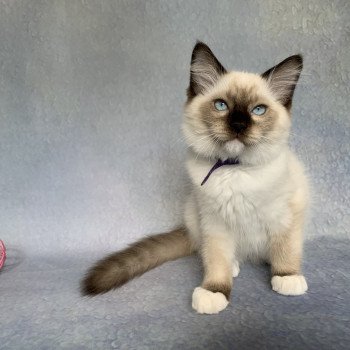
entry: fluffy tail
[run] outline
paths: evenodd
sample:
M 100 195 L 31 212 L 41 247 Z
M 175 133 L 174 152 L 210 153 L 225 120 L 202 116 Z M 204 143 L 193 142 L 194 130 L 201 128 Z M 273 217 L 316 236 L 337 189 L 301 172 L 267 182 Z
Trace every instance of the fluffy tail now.
M 81 284 L 81 290 L 84 295 L 94 295 L 106 292 L 114 288 L 119 287 L 135 277 L 141 275 L 147 271 L 156 267 L 167 261 L 190 255 L 194 252 L 187 234 L 184 229 L 178 229 L 170 232 L 151 236 L 134 243 L 124 250 L 114 253 L 96 263 L 88 272 Z

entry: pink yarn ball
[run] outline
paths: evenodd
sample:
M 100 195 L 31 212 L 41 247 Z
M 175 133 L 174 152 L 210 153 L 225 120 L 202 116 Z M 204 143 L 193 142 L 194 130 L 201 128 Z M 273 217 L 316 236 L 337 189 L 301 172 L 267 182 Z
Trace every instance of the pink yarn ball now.
M 4 244 L 2 240 L 0 240 L 0 269 L 2 268 L 5 262 L 6 258 L 6 249 Z

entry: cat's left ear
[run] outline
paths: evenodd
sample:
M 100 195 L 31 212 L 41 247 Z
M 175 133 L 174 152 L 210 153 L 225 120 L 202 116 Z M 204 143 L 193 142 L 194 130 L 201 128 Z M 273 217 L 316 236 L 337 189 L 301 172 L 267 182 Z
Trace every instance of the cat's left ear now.
M 188 98 L 192 98 L 204 92 L 209 88 L 213 86 L 219 79 L 223 75 L 227 72 L 226 70 L 218 60 L 208 46 L 202 42 L 198 41 L 195 46 L 192 53 L 191 61 L 190 84 L 187 90 Z
M 295 88 L 299 78 L 301 72 L 303 67 L 303 60 L 301 55 L 293 55 L 284 60 L 275 66 L 271 68 L 262 74 L 262 78 L 266 80 L 271 90 L 276 98 L 288 109 L 290 109 Z

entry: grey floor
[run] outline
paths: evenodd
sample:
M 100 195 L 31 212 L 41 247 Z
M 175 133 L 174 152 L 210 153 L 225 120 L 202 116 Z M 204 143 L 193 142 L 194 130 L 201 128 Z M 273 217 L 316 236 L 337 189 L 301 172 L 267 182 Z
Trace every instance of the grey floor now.
M 306 258 L 304 270 L 309 284 L 309 293 L 299 297 L 286 297 L 277 294 L 270 289 L 268 267 L 244 265 L 235 284 L 229 307 L 218 315 L 198 315 L 191 308 L 190 302 L 192 289 L 200 283 L 201 271 L 198 259 L 194 257 L 187 258 L 166 264 L 131 282 L 120 289 L 95 298 L 79 297 L 78 282 L 87 265 L 94 259 L 84 256 L 68 259 L 62 257 L 22 259 L 20 253 L 13 253 L 6 267 L 0 274 L 0 304 L 1 316 L 0 349 L 7 349 L 214 349 L 349 349 L 350 339 L 350 259 L 348 239 L 323 238 L 309 241 L 306 246 Z
M 132 0 L 32 0 L 0 0 L 0 237 L 8 248 L 8 262 L 0 274 L 0 349 L 89 349 L 238 348 L 349 349 L 350 143 L 350 2 L 346 0 L 327 1 L 315 0 L 245 0 L 136 1 Z M 188 190 L 184 161 L 186 151 L 181 132 L 182 113 L 189 76 L 190 54 L 196 39 L 204 40 L 228 69 L 262 72 L 288 56 L 301 52 L 304 57 L 304 69 L 294 97 L 292 122 L 291 145 L 305 165 L 313 186 L 313 202 L 310 219 L 305 231 L 306 241 L 305 273 L 310 287 L 308 294 L 298 298 L 288 298 L 277 295 L 270 290 L 268 270 L 264 267 L 244 266 L 235 286 L 230 307 L 217 316 L 198 316 L 190 308 L 191 291 L 200 283 L 200 265 L 194 257 L 164 265 L 116 291 L 94 299 L 81 298 L 78 293 L 78 281 L 94 259 L 151 233 L 167 230 L 181 223 L 183 202 Z

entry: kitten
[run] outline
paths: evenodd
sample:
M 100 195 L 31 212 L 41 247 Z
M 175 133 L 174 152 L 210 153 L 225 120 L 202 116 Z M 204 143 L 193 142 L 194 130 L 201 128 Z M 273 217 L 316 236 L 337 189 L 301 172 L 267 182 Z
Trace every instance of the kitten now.
M 273 290 L 284 295 L 301 295 L 307 291 L 307 284 L 301 272 L 301 264 L 303 240 L 302 234 L 305 212 L 308 205 L 308 183 L 302 166 L 288 147 L 288 139 L 291 122 L 290 112 L 294 90 L 302 69 L 302 59 L 300 55 L 291 56 L 261 75 L 242 72 L 227 72 L 205 43 L 198 42 L 194 48 L 191 61 L 190 84 L 188 88 L 183 123 L 183 130 L 188 146 L 187 168 L 193 187 L 185 205 L 184 228 L 146 238 L 102 260 L 92 267 L 82 283 L 82 293 L 92 295 L 101 293 L 120 286 L 129 280 L 167 261 L 198 252 L 202 258 L 204 273 L 203 284 L 195 289 L 192 296 L 192 306 L 197 312 L 209 314 L 218 313 L 228 305 L 234 277 L 239 274 L 239 264 L 245 260 L 264 261 L 271 265 L 272 277 L 271 282 Z

